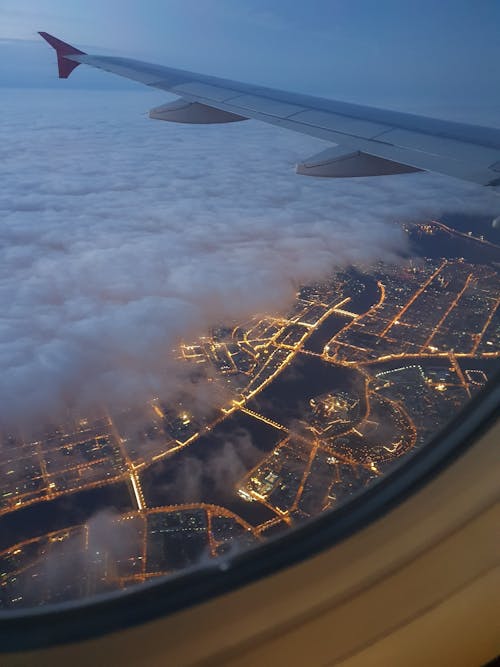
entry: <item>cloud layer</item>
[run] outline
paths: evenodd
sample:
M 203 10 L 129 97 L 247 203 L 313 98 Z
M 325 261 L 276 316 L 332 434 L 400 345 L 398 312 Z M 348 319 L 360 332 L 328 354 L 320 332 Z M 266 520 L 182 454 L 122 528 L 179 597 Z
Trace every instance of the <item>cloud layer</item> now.
M 324 148 L 322 142 L 251 122 L 215 127 L 191 127 L 148 121 L 142 113 L 165 100 L 158 93 L 63 91 L 7 91 L 0 118 L 0 242 L 2 253 L 0 268 L 0 427 L 11 428 L 61 416 L 68 407 L 89 412 L 105 405 L 123 406 L 175 388 L 179 376 L 168 355 L 180 337 L 193 335 L 220 321 L 287 307 L 299 283 L 325 276 L 333 267 L 388 258 L 404 250 L 404 240 L 396 222 L 451 210 L 489 211 L 493 203 L 481 189 L 433 175 L 421 174 L 386 178 L 338 181 L 297 177 L 292 164 Z

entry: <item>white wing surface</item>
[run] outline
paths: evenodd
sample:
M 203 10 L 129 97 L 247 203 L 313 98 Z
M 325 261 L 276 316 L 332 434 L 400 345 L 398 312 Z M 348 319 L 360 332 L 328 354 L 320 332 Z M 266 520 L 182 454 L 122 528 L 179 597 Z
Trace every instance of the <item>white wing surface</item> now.
M 178 100 L 150 111 L 150 118 L 185 123 L 219 123 L 239 121 L 251 118 L 332 142 L 335 146 L 305 160 L 297 166 L 297 173 L 314 176 L 339 177 L 372 176 L 425 170 L 444 174 L 500 190 L 500 130 L 369 107 L 263 87 L 124 58 L 87 54 L 42 31 L 41 36 L 56 50 L 60 77 L 66 79 L 75 67 L 84 64 L 178 95 Z

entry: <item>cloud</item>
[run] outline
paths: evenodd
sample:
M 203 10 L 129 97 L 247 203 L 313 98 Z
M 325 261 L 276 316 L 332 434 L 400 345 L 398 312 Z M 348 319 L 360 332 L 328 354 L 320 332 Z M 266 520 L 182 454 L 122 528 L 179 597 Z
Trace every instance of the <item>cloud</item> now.
M 405 249 L 405 240 L 396 222 L 451 210 L 490 211 L 492 203 L 480 188 L 432 175 L 412 175 L 387 178 L 337 181 L 299 177 L 293 173 L 293 163 L 324 148 L 322 142 L 252 122 L 216 127 L 189 127 L 149 121 L 141 114 L 165 99 L 156 93 L 63 91 L 9 91 L 2 102 L 0 196 L 2 262 L 0 266 L 0 424 L 5 428 L 36 424 L 46 419 L 59 417 L 69 408 L 87 413 L 111 406 L 116 409 L 178 388 L 179 370 L 168 356 L 180 338 L 193 336 L 220 321 L 286 308 L 300 283 L 322 277 L 337 266 L 392 258 Z
M 234 498 L 237 485 L 251 468 L 255 466 L 264 454 L 253 442 L 250 434 L 244 429 L 236 429 L 231 432 L 220 433 L 214 440 L 208 453 L 202 461 L 194 456 L 186 456 L 176 462 L 169 470 L 173 475 L 172 480 L 162 484 L 159 480 L 169 468 L 167 463 L 154 483 L 154 497 L 167 503 L 194 503 L 204 501 L 207 496 L 225 501 L 230 501 Z
M 117 578 L 124 574 L 131 574 L 140 569 L 144 524 L 141 518 L 134 520 L 124 520 L 115 510 L 107 509 L 94 514 L 86 524 L 59 533 L 60 539 L 48 540 L 38 554 L 38 558 L 32 558 L 31 566 L 19 568 L 21 571 L 9 579 L 5 593 L 7 599 L 16 599 L 17 604 L 22 599 L 22 607 L 36 607 L 42 604 L 61 602 L 111 590 L 117 587 Z

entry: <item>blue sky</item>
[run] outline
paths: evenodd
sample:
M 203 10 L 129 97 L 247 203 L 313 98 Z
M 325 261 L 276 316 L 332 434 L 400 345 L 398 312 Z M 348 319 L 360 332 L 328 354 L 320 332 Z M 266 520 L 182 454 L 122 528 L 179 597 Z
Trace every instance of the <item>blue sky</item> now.
M 328 96 L 376 104 L 387 103 L 411 109 L 420 107 L 452 108 L 457 105 L 494 108 L 500 105 L 500 41 L 497 36 L 500 23 L 500 2 L 493 0 L 316 0 L 310 2 L 247 0 L 120 0 L 0 0 L 0 85 L 53 85 L 53 61 L 44 44 L 28 45 L 4 40 L 36 40 L 36 30 L 45 30 L 92 52 L 111 52 L 215 74 Z M 124 86 L 99 73 L 84 73 L 80 67 L 70 86 Z

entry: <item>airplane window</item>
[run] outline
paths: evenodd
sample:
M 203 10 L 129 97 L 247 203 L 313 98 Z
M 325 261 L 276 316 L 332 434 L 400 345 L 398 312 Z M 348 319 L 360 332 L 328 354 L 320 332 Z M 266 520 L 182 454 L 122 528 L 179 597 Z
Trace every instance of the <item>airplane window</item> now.
M 145 122 L 143 112 L 171 101 L 172 90 L 151 90 L 82 65 L 67 82 L 55 81 L 54 54 L 43 41 L 26 36 L 20 18 L 10 11 L 1 45 L 16 71 L 1 72 L 2 235 L 0 355 L 0 617 L 122 593 L 218 567 L 277 543 L 283 535 L 326 516 L 333 526 L 339 513 L 411 463 L 487 393 L 500 369 L 500 225 L 497 183 L 459 181 L 456 140 L 437 130 L 439 146 L 451 146 L 454 173 L 447 173 L 426 148 L 398 119 L 387 142 L 419 154 L 409 166 L 388 155 L 369 155 L 348 168 L 367 178 L 305 178 L 288 167 L 297 162 L 311 168 L 305 157 L 329 150 L 330 109 L 310 110 L 301 97 L 266 99 L 259 114 L 272 116 L 271 124 L 228 122 L 248 118 L 260 92 L 236 90 L 230 108 L 195 101 L 216 84 L 176 84 L 191 106 L 191 125 Z M 492 172 L 500 172 L 498 98 L 460 110 L 456 100 L 445 109 L 389 97 L 386 107 L 489 127 L 476 143 L 466 143 L 468 161 L 485 149 Z M 241 71 L 215 59 L 207 65 L 191 54 L 185 68 L 278 86 L 278 74 Z M 350 119 L 349 131 L 366 142 L 389 131 L 381 114 L 374 120 Z M 350 74 L 342 77 L 342 99 L 384 107 L 372 85 L 356 98 Z M 336 97 L 317 77 L 302 88 L 327 98 Z M 286 124 L 300 114 L 302 126 L 316 126 L 316 134 L 294 134 Z M 136 72 L 134 80 L 153 86 L 164 74 Z M 421 68 L 435 97 L 440 82 L 425 63 Z M 116 42 L 107 54 L 128 56 L 126 47 Z M 155 61 L 172 65 L 172 53 L 159 53 Z M 298 29 L 295 9 L 288 18 L 292 33 Z M 89 30 L 75 43 L 93 42 Z M 329 171 L 333 157 L 317 163 Z M 281 84 L 299 90 L 301 82 Z

